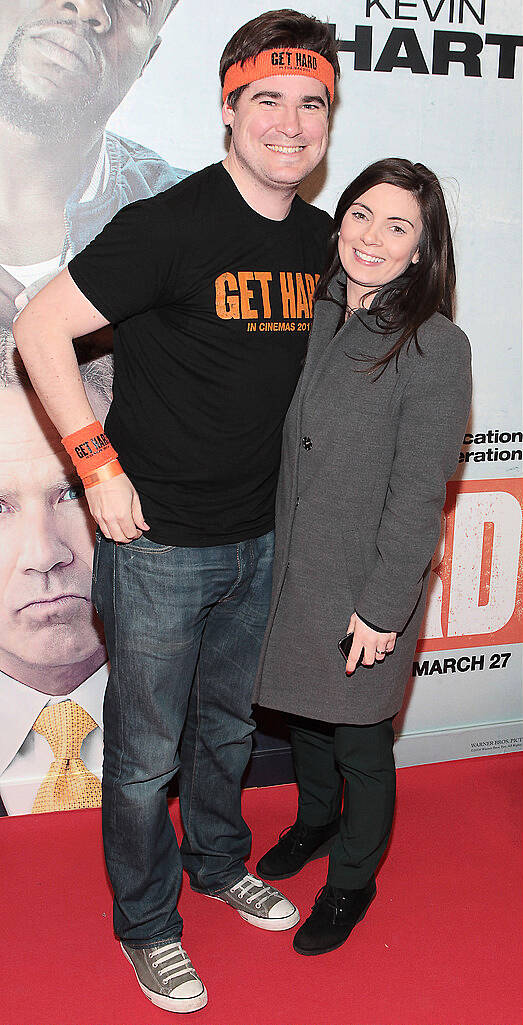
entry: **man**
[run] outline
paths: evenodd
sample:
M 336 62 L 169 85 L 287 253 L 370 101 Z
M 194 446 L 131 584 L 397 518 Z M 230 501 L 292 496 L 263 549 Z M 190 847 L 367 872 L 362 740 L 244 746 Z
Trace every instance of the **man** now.
M 17 343 L 38 392 L 86 484 L 89 506 L 100 528 L 95 547 L 94 600 L 104 622 L 111 666 L 104 713 L 105 732 L 103 818 L 106 858 L 115 894 L 115 929 L 144 993 L 157 1005 L 173 1011 L 192 1011 L 206 1004 L 206 990 L 180 944 L 182 922 L 176 907 L 183 863 L 194 890 L 229 904 L 250 924 L 269 930 L 289 929 L 300 919 L 296 908 L 279 893 L 245 871 L 251 836 L 241 814 L 241 778 L 251 750 L 251 690 L 268 609 L 273 543 L 274 497 L 284 416 L 300 372 L 312 310 L 311 301 L 330 229 L 330 219 L 295 196 L 298 186 L 321 160 L 327 148 L 329 110 L 339 69 L 335 46 L 327 26 L 296 12 L 279 11 L 263 14 L 240 29 L 226 46 L 220 65 L 224 123 L 230 131 L 229 156 L 154 199 L 129 206 L 31 303 L 15 324 Z M 105 435 L 87 401 L 75 367 L 71 338 L 115 322 L 115 392 Z M 166 790 L 180 766 L 180 802 L 185 832 L 180 852 L 167 813 Z
M 4 813 L 17 814 L 97 803 L 99 784 L 91 794 L 84 789 L 78 802 L 67 785 L 58 804 L 52 794 L 44 803 L 35 799 L 53 761 L 53 751 L 45 735 L 33 728 L 44 708 L 71 700 L 93 720 L 81 746 L 82 772 L 100 777 L 102 705 L 106 681 L 106 655 L 100 625 L 94 616 L 90 599 L 93 535 L 82 486 L 60 444 L 60 439 L 29 384 L 23 368 L 13 360 L 12 344 L 5 337 L 0 340 L 0 722 L 0 795 Z M 104 419 L 111 399 L 112 363 L 107 356 L 81 367 L 82 378 L 93 407 Z
M 15 298 L 35 281 L 54 273 L 88 242 L 119 209 L 131 200 L 153 195 L 181 179 L 186 174 L 170 166 L 156 154 L 137 144 L 105 132 L 107 121 L 151 59 L 160 42 L 158 32 L 177 0 L 157 0 L 149 5 L 136 2 L 117 5 L 97 0 L 10 0 L 0 5 L 0 324 L 9 328 L 16 312 Z
M 161 43 L 158 33 L 174 5 L 173 0 L 156 0 L 152 3 L 105 3 L 100 0 L 11 0 L 0 4 L 0 346 L 5 353 L 12 343 L 11 326 L 15 312 L 93 238 L 120 208 L 131 201 L 151 196 L 180 180 L 186 175 L 143 146 L 104 131 L 108 120 Z M 45 774 L 49 744 L 32 731 L 24 745 L 24 754 L 7 768 L 6 757 L 13 752 L 14 737 L 19 741 L 39 700 L 40 681 L 48 675 L 48 656 L 38 640 L 43 662 L 34 662 L 37 684 L 31 683 L 25 667 L 6 669 L 5 688 L 11 681 L 10 716 L 0 717 L 0 766 L 4 806 L 19 813 L 33 810 L 35 793 Z M 60 628 L 50 630 L 52 659 L 61 659 L 64 674 L 69 650 L 72 658 L 70 688 L 80 684 L 77 654 L 82 645 L 93 651 L 93 608 L 83 602 L 71 610 L 70 640 Z M 9 448 L 0 447 L 0 481 L 10 473 L 12 452 L 21 468 L 26 462 L 26 449 L 18 448 L 17 421 L 8 423 Z M 10 404 L 28 432 L 32 405 L 14 390 L 0 397 L 5 412 Z M 79 521 L 75 543 L 85 550 L 86 567 L 92 560 L 93 535 L 84 516 Z M 42 560 L 55 543 L 45 524 L 33 536 Z M 83 747 L 98 751 L 99 759 L 92 771 L 101 776 L 101 732 L 98 728 L 87 736 Z M 0 615 L 0 650 L 10 650 L 11 634 L 6 618 Z M 36 744 L 41 746 L 41 758 L 29 757 L 26 752 Z M 93 798 L 85 793 L 76 795 L 75 806 Z M 32 644 L 27 651 L 27 660 L 40 657 Z M 42 430 L 40 414 L 32 427 L 35 435 Z M 96 686 L 102 687 L 106 670 L 100 669 Z M 94 703 L 101 709 L 103 690 Z M 98 633 L 95 646 L 102 651 Z M 44 637 L 45 631 L 37 630 L 35 636 Z

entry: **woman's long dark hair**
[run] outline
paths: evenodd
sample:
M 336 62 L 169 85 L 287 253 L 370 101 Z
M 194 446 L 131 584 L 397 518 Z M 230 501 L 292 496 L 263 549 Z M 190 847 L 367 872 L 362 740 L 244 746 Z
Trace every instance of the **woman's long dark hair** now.
M 342 266 L 338 251 L 338 234 L 344 217 L 350 206 L 372 187 L 384 183 L 399 187 L 412 194 L 418 203 L 422 224 L 418 263 L 409 265 L 402 275 L 384 286 L 373 309 L 378 330 L 385 334 L 400 334 L 383 358 L 372 364 L 371 371 L 384 367 L 394 357 L 398 358 L 401 347 L 413 341 L 418 349 L 417 330 L 434 312 L 439 312 L 452 321 L 454 313 L 455 267 L 450 225 L 442 189 L 436 175 L 421 163 L 414 163 L 402 158 L 386 158 L 371 164 L 345 189 L 338 203 L 334 217 L 334 228 L 329 243 L 326 268 L 316 287 L 315 298 L 332 301 L 343 307 L 340 317 L 340 325 L 345 315 L 345 301 L 341 303 L 331 295 L 329 288 L 332 278 L 338 274 Z

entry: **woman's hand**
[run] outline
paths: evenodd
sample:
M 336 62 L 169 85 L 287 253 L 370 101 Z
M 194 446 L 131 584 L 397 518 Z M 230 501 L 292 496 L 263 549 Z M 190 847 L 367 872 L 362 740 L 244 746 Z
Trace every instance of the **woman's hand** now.
M 105 537 L 120 543 L 126 543 L 141 536 L 142 532 L 150 529 L 144 519 L 138 494 L 126 474 L 121 474 L 87 489 L 85 493 L 90 511 Z
M 346 665 L 346 674 L 353 674 L 362 651 L 364 651 L 363 665 L 372 666 L 375 661 L 382 662 L 387 653 L 393 652 L 397 636 L 395 632 L 383 633 L 374 630 L 359 619 L 356 613 L 352 614 L 347 633 L 354 635 L 350 652 Z

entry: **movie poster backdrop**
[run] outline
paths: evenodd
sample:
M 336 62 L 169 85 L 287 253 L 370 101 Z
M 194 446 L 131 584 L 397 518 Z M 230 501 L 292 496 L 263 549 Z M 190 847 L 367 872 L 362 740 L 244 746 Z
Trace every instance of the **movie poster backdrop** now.
M 60 791 L 64 759 L 76 759 L 79 781 L 74 808 L 98 804 L 102 749 L 102 705 L 107 673 L 103 636 L 89 600 L 93 531 L 82 494 L 55 432 L 44 416 L 14 351 L 11 326 L 15 312 L 128 202 L 150 196 L 226 154 L 226 138 L 220 116 L 219 59 L 224 44 L 241 22 L 271 8 L 270 4 L 244 0 L 241 11 L 222 0 L 182 0 L 171 10 L 171 0 L 74 0 L 11 0 L 0 4 L 0 813 L 19 814 L 54 808 L 48 794 Z M 333 114 L 329 155 L 302 191 L 305 197 L 332 213 L 342 188 L 368 163 L 383 156 L 404 156 L 427 163 L 442 179 L 453 224 L 458 270 L 458 322 L 471 338 L 474 362 L 474 403 L 456 474 L 448 487 L 439 546 L 432 564 L 430 595 L 405 708 L 396 721 L 398 765 L 515 750 L 521 747 L 522 607 L 521 240 L 521 139 L 520 100 L 523 57 L 522 11 L 516 0 L 320 0 L 306 11 L 328 20 L 340 42 L 342 78 Z M 262 715 L 249 782 L 261 783 L 289 779 L 290 761 L 283 725 Z M 81 370 L 94 410 L 102 420 L 110 403 L 112 370 L 109 335 L 80 348 Z M 82 23 L 71 53 L 68 20 Z M 68 739 L 56 733 L 56 721 L 69 722 Z

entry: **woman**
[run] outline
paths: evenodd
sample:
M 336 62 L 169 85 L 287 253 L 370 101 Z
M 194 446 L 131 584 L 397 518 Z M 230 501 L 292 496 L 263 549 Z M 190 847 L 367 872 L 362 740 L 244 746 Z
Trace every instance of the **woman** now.
M 271 610 L 259 667 L 255 701 L 291 713 L 291 740 L 299 791 L 297 820 L 258 864 L 259 874 L 267 880 L 292 876 L 333 838 L 326 883 L 309 917 L 294 937 L 294 948 L 302 954 L 319 954 L 341 946 L 376 894 L 375 873 L 390 836 L 395 795 L 392 719 L 401 706 L 424 610 L 430 564 L 439 536 L 446 483 L 454 471 L 469 411 L 471 390 L 470 347 L 465 334 L 452 323 L 455 274 L 450 228 L 441 187 L 435 175 L 422 165 L 394 157 L 372 164 L 344 191 L 336 211 L 327 268 L 319 282 L 307 360 L 286 420 L 276 515 L 276 549 Z M 337 644 L 344 634 L 352 635 L 352 647 L 345 666 Z

